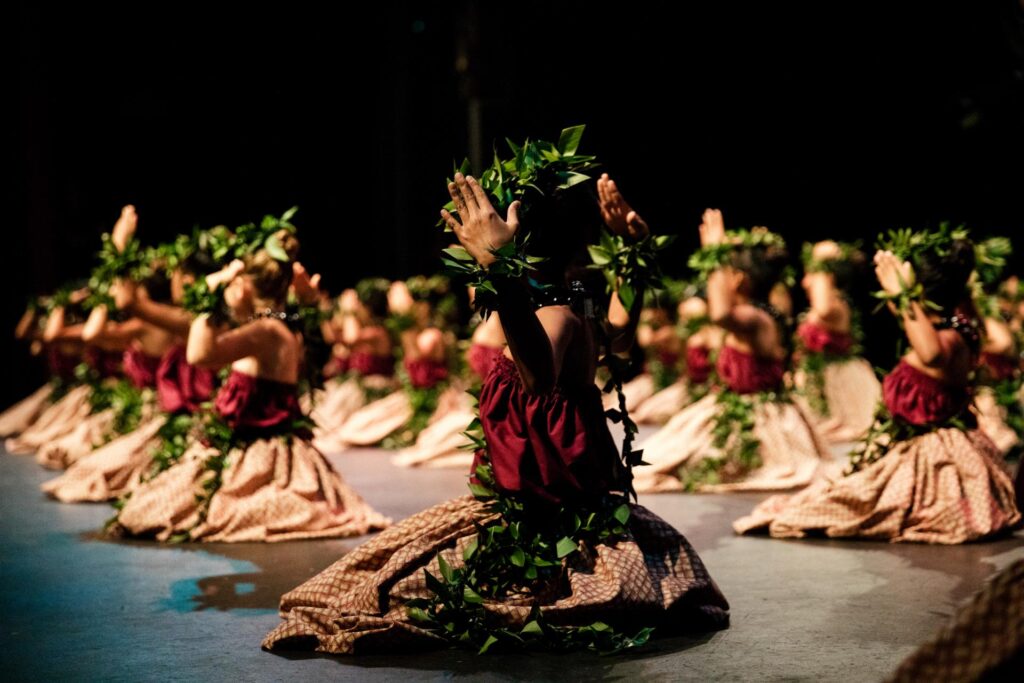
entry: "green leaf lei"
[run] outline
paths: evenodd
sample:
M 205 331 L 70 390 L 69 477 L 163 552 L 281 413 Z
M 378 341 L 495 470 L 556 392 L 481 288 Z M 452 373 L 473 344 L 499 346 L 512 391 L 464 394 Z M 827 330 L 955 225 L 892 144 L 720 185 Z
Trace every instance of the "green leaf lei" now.
M 577 154 L 585 125 L 563 129 L 557 143 L 528 140 L 521 145 L 505 140 L 513 156 L 504 160 L 499 158 L 496 150 L 491 164 L 476 179 L 491 198 L 496 210 L 504 212 L 513 201 L 522 200 L 521 217 L 527 217 L 533 200 L 556 195 L 591 179 L 588 172 L 595 168 L 594 157 Z M 461 246 L 443 250 L 442 261 L 447 273 L 468 285 L 477 288 L 473 306 L 484 315 L 495 308 L 497 291 L 491 278 L 510 278 L 519 279 L 528 274 L 541 259 L 526 254 L 529 235 L 519 230 L 512 242 L 492 252 L 497 260 L 485 270 Z M 455 216 L 458 212 L 452 200 L 443 207 Z M 542 285 L 527 276 L 526 281 L 531 288 L 542 289 Z M 456 171 L 469 173 L 469 163 L 466 159 Z M 438 225 L 447 228 L 442 220 Z
M 913 264 L 919 256 L 925 253 L 934 252 L 941 256 L 946 254 L 956 240 L 969 239 L 969 231 L 963 226 L 953 227 L 947 222 L 942 222 L 937 230 L 915 231 L 909 228 L 896 229 L 880 235 L 876 242 L 876 249 L 890 251 L 899 259 Z M 911 287 L 901 279 L 901 292 L 892 295 L 883 290 L 873 291 L 872 296 L 881 301 L 875 309 L 876 312 L 887 303 L 892 302 L 901 316 L 910 314 L 912 304 L 916 302 L 926 310 L 938 311 L 942 308 L 926 299 L 922 283 L 917 282 Z
M 657 254 L 675 241 L 676 235 L 647 235 L 636 242 L 630 238 L 604 230 L 601 235 L 599 244 L 587 247 L 593 263 L 588 267 L 603 271 L 607 283 L 608 293 L 617 291 L 621 302 L 627 310 L 632 307 L 638 293 L 650 290 L 663 290 L 662 274 L 659 267 Z
M 785 248 L 785 241 L 780 235 L 765 228 L 758 227 L 749 230 L 745 229 L 726 230 L 724 242 L 703 246 L 693 253 L 688 260 L 688 266 L 697 272 L 697 281 L 705 282 L 710 274 L 715 270 L 730 264 L 731 253 L 740 249 L 762 247 L 766 248 L 773 247 Z
M 895 444 L 929 433 L 941 428 L 953 428 L 965 431 L 969 428 L 966 416 L 970 413 L 961 413 L 942 422 L 922 425 L 915 425 L 892 415 L 882 401 L 876 407 L 874 422 L 857 446 L 849 453 L 849 462 L 845 474 L 849 475 L 865 468 L 885 456 Z

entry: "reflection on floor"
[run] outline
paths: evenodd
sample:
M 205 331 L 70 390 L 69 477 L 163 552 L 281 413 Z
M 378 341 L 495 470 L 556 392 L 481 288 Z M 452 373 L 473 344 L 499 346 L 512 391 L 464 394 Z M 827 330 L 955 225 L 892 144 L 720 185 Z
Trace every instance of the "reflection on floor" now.
M 460 651 L 340 659 L 319 656 L 281 657 L 260 651 L 260 639 L 275 623 L 278 596 L 329 565 L 360 540 L 312 541 L 284 544 L 188 545 L 166 546 L 143 542 L 110 542 L 95 534 L 111 513 L 106 505 L 65 505 L 45 500 L 37 486 L 55 474 L 39 469 L 32 458 L 0 454 L 0 668 L 6 680 L 167 680 L 296 680 L 315 679 L 419 681 L 452 678 L 555 680 L 880 680 L 994 572 L 1024 555 L 1024 534 L 989 543 L 952 547 L 899 546 L 865 542 L 783 541 L 733 536 L 729 523 L 762 498 L 758 495 L 662 495 L 640 499 L 690 537 L 732 605 L 732 628 L 701 639 L 666 638 L 631 656 L 478 656 Z M 346 478 L 379 510 L 397 519 L 464 492 L 464 472 L 398 469 L 389 464 L 386 452 L 368 449 L 331 456 Z

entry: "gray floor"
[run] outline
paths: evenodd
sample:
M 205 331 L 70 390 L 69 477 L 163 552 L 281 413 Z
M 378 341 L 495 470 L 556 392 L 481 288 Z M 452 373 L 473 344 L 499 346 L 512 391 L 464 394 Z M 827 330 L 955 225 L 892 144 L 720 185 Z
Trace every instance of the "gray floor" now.
M 457 651 L 366 658 L 284 657 L 260 651 L 260 638 L 277 623 L 276 607 L 278 596 L 319 571 L 360 541 L 356 540 L 266 544 L 176 546 L 103 540 L 94 533 L 111 513 L 105 505 L 63 505 L 43 499 L 37 485 L 54 474 L 40 469 L 31 458 L 0 454 L 0 676 L 7 680 L 302 680 L 327 677 L 343 680 L 684 680 L 790 680 L 879 681 L 993 573 L 1024 554 L 1024 534 L 989 543 L 952 547 L 898 546 L 867 542 L 789 541 L 734 537 L 728 525 L 761 498 L 755 495 L 662 495 L 640 500 L 688 535 L 732 605 L 732 628 L 700 639 L 666 638 L 630 656 L 485 656 Z M 331 456 L 346 478 L 380 510 L 397 519 L 465 491 L 462 472 L 401 470 L 390 466 L 383 452 L 368 450 Z

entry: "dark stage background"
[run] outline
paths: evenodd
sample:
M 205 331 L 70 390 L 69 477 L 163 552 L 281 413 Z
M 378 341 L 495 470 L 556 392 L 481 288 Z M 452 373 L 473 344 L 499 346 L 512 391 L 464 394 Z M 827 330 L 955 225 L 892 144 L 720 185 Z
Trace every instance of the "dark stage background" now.
M 730 225 L 766 224 L 784 233 L 796 248 L 803 238 L 867 238 L 888 227 L 964 220 L 977 229 L 1017 235 L 1024 224 L 1024 39 L 1019 1 L 940 3 L 766 3 L 695 10 L 682 4 L 550 2 L 507 3 L 374 3 L 346 16 L 289 3 L 274 11 L 181 4 L 54 8 L 24 2 L 12 30 L 16 69 L 11 107 L 15 177 L 6 234 L 1 320 L 12 329 L 26 296 L 87 272 L 100 233 L 110 228 L 124 202 L 138 206 L 142 239 L 156 242 L 197 225 L 238 224 L 297 204 L 305 262 L 335 291 L 368 274 L 397 276 L 435 269 L 441 236 L 434 226 L 453 158 L 489 152 L 493 139 L 555 136 L 564 125 L 588 123 L 583 149 L 599 155 L 632 201 L 658 231 L 682 233 L 671 269 L 681 274 L 704 206 L 720 206 Z M 2 349 L 10 360 L 4 403 L 24 394 L 41 374 L 7 336 Z M 885 317 L 869 320 L 871 356 L 881 363 L 893 348 Z M 472 147 L 476 125 L 484 149 Z

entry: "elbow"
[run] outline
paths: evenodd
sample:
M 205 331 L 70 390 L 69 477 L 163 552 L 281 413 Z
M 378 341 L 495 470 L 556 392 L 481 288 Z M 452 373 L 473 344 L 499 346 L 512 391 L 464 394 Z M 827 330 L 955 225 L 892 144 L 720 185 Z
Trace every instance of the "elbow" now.
M 727 328 L 730 317 L 729 311 L 711 311 L 709 315 L 709 323 L 717 327 Z
M 944 366 L 945 360 L 941 350 L 936 348 L 937 349 L 928 349 L 917 351 L 917 355 L 919 359 L 925 367 L 936 369 Z
M 86 326 L 82 331 L 81 337 L 83 342 L 90 344 L 96 342 L 100 336 L 100 328 L 97 326 Z

